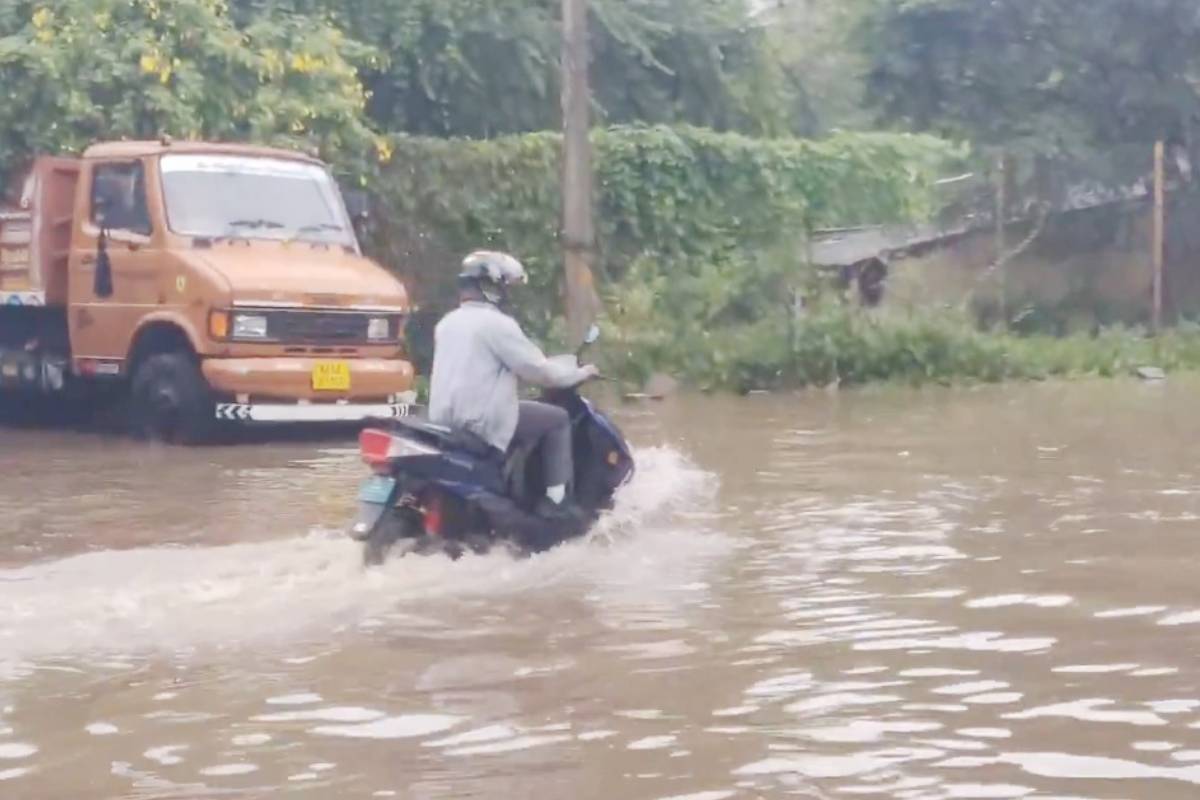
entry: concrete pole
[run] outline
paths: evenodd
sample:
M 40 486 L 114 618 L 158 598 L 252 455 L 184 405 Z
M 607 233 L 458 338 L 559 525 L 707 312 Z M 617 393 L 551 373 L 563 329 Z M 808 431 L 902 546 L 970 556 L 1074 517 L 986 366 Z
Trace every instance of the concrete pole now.
M 565 263 L 566 313 L 570 342 L 574 347 L 582 342 L 589 326 L 596 320 L 601 308 L 594 281 L 592 266 L 595 255 L 595 237 L 592 158 L 590 138 L 590 112 L 588 16 L 588 0 L 562 0 L 562 106 L 564 130 L 562 185 L 563 204 L 562 237 Z

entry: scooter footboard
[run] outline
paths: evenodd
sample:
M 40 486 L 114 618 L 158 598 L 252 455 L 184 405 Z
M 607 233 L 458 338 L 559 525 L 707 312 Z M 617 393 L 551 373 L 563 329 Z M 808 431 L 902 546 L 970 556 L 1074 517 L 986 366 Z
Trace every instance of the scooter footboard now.
M 495 496 L 482 496 L 474 501 L 487 517 L 496 538 L 510 541 L 526 552 L 537 553 L 549 550 L 564 542 L 585 535 L 589 522 L 584 517 L 549 520 L 527 513 L 509 499 Z

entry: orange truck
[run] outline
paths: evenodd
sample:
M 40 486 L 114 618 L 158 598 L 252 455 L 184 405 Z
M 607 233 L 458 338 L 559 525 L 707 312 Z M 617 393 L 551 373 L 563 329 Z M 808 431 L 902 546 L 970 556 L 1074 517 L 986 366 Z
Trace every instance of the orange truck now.
M 413 400 L 414 372 L 403 351 L 404 323 L 411 307 L 404 285 L 363 255 L 354 228 L 366 211 L 361 196 L 342 194 L 326 166 L 305 154 L 253 146 L 164 141 L 96 143 L 78 158 L 43 157 L 0 191 L 0 401 L 6 408 L 41 406 L 51 397 L 89 406 L 108 396 L 125 397 L 134 427 L 152 438 L 186 443 L 205 440 L 225 426 L 249 423 L 318 424 L 404 416 Z

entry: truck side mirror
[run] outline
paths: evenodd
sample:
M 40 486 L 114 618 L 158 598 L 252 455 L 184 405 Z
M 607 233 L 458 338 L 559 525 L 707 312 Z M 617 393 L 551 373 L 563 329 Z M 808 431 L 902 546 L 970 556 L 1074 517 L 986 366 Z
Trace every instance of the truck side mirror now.
M 101 231 L 98 239 L 94 278 L 94 293 L 97 297 L 104 298 L 112 297 L 113 292 L 113 279 L 111 262 L 108 251 L 108 231 L 104 224 L 101 215 Z
M 98 190 L 93 198 L 93 212 L 94 222 L 103 229 L 107 229 L 106 222 L 113 204 L 110 194 L 102 188 Z

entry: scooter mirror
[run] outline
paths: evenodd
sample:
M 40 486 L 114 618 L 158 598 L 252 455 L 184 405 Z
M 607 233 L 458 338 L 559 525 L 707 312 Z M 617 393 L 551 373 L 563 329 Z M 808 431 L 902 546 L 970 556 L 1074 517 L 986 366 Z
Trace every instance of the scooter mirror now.
M 583 341 L 580 345 L 576 353 L 577 358 L 581 360 L 585 352 L 588 348 L 599 340 L 601 333 L 599 326 L 594 323 L 587 331 Z

